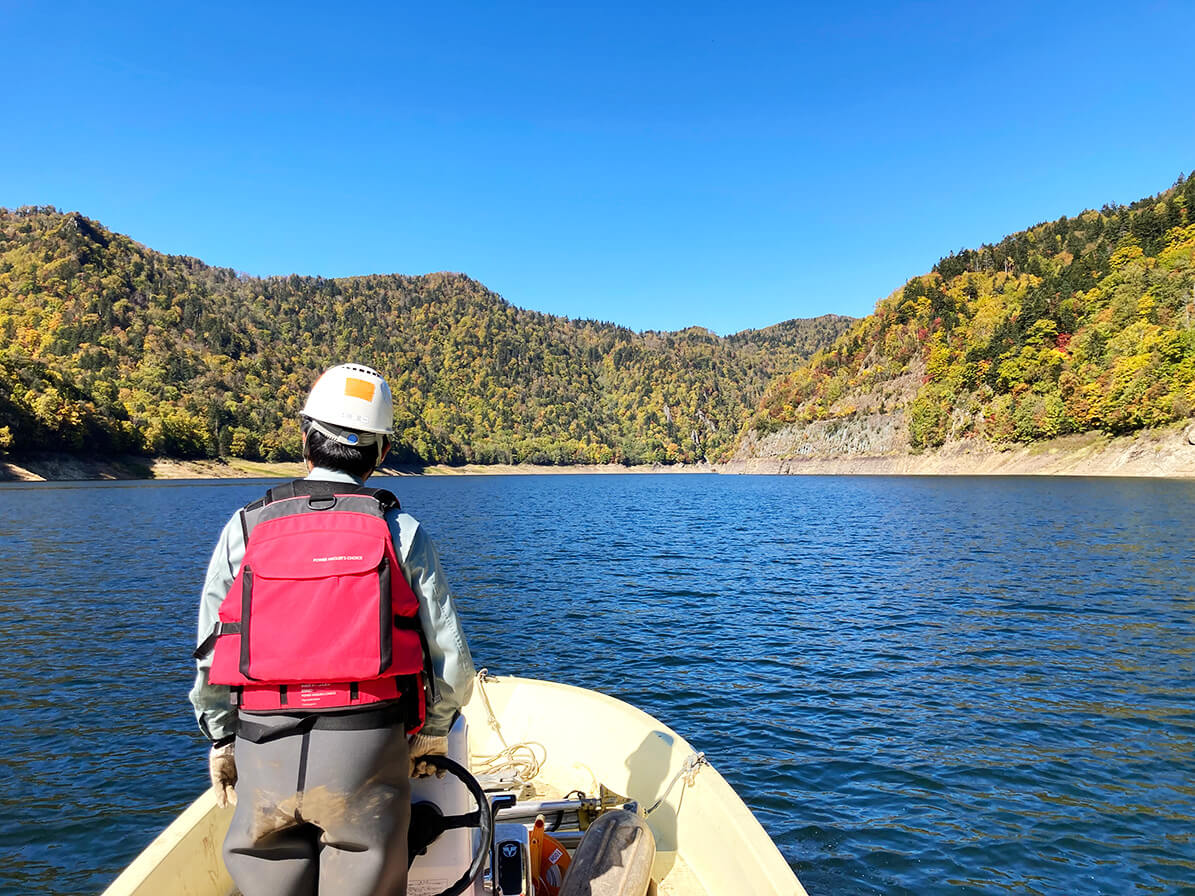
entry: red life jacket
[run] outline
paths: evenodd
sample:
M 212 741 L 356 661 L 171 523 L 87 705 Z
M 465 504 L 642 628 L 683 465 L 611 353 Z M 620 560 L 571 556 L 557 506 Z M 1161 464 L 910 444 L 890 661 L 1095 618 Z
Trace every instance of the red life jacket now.
M 398 561 L 384 513 L 400 505 L 389 491 L 315 480 L 300 480 L 277 488 L 240 511 L 247 546 L 241 567 L 220 608 L 217 629 L 195 653 L 200 657 L 215 647 L 208 681 L 232 687 L 237 708 L 248 711 L 313 711 L 359 706 L 417 696 L 417 718 L 408 719 L 408 730 L 416 730 L 425 717 L 426 701 L 421 680 L 425 667 L 424 637 L 418 621 L 418 602 Z

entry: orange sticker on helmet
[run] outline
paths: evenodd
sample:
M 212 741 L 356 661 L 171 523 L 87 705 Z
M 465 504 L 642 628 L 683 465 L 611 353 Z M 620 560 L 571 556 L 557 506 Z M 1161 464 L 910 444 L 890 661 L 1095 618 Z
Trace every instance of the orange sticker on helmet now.
M 344 393 L 346 397 L 356 398 L 368 402 L 373 400 L 375 389 L 375 384 L 369 381 L 364 380 L 352 377 L 346 377 L 345 382 Z

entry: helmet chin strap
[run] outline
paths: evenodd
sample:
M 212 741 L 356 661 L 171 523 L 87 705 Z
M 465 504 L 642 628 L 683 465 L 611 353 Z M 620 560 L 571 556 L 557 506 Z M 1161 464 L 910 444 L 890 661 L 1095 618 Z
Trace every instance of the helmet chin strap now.
M 326 437 L 340 444 L 356 447 L 366 447 L 370 445 L 376 445 L 377 452 L 375 467 L 380 464 L 386 449 L 386 434 L 353 430 L 309 418 L 309 427 L 316 430 Z

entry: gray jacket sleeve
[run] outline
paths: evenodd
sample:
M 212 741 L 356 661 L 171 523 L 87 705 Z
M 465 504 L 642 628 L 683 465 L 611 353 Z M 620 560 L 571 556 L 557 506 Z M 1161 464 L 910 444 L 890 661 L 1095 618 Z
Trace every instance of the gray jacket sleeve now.
M 454 602 L 432 541 L 415 518 L 403 512 L 387 516 L 395 542 L 400 546 L 400 559 L 410 584 L 420 604 L 419 617 L 427 638 L 430 661 L 441 700 L 437 705 L 428 708 L 427 717 L 421 733 L 430 736 L 447 735 L 455 715 L 470 697 L 475 673 L 473 661 Z
M 245 545 L 238 512 L 231 517 L 221 533 L 209 562 L 199 607 L 196 644 L 202 643 L 213 630 L 218 619 L 218 610 L 232 583 L 244 557 Z M 231 706 L 229 686 L 211 685 L 207 679 L 213 656 L 210 654 L 197 660 L 197 673 L 190 696 L 200 728 L 208 738 L 214 741 L 235 733 L 236 712 Z

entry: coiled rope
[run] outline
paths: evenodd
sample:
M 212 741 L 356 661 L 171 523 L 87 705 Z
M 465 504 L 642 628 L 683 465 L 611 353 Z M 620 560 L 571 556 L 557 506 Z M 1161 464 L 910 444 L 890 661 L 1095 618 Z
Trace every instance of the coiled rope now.
M 482 668 L 477 674 L 478 687 L 486 711 L 487 721 L 496 734 L 503 747 L 498 753 L 487 756 L 472 756 L 474 774 L 489 775 L 512 780 L 524 786 L 530 783 L 539 773 L 547 759 L 547 749 L 541 742 L 527 741 L 512 744 L 508 744 L 501 730 L 501 726 L 486 692 L 485 683 L 490 678 L 487 668 Z

